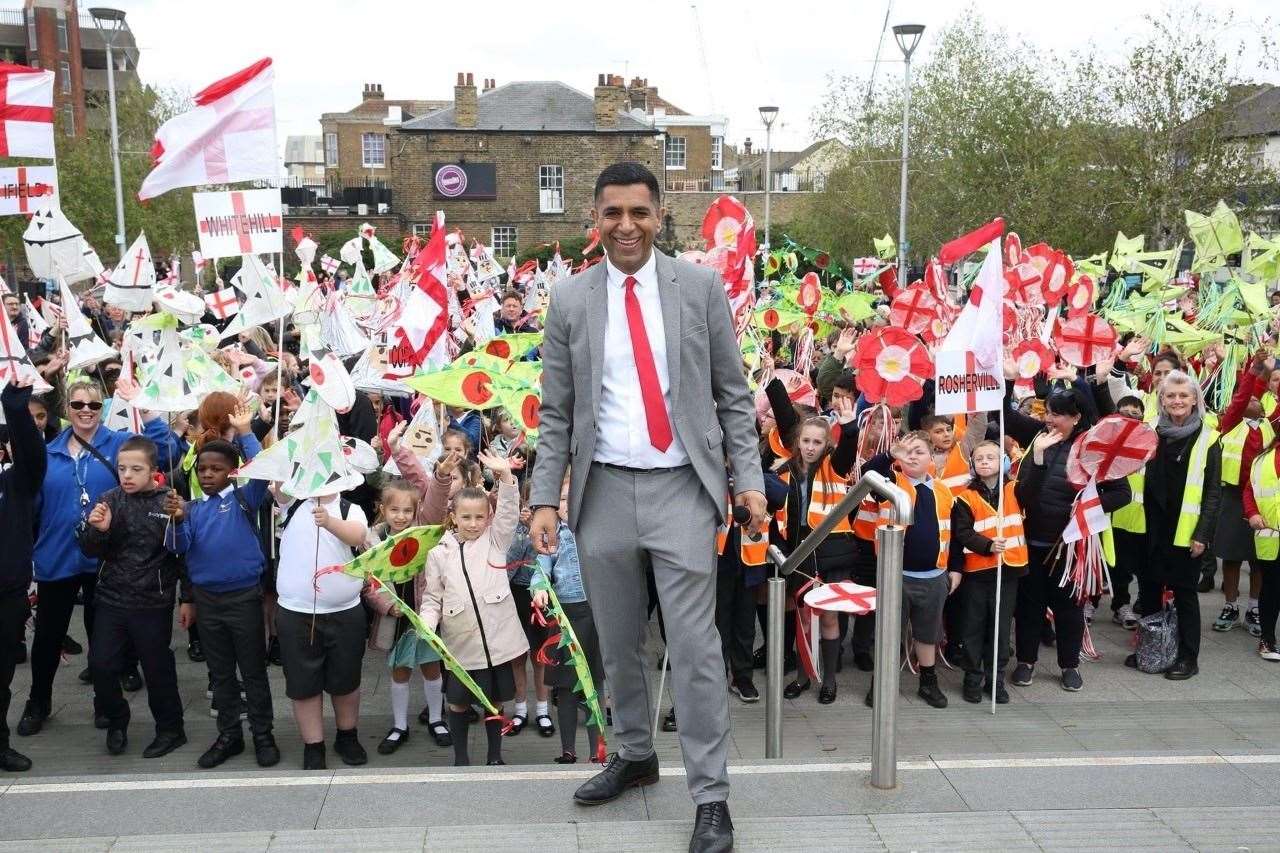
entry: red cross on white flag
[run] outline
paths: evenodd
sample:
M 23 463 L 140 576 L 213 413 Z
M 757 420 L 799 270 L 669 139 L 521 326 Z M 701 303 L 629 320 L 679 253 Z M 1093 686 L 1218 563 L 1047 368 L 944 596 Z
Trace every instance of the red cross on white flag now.
M 239 312 L 240 308 L 235 292 L 232 288 L 223 288 L 204 296 L 204 300 L 213 314 L 220 319 L 226 319 Z
M 144 200 L 178 187 L 277 178 L 276 145 L 272 63 L 266 58 L 209 86 L 194 97 L 196 108 L 172 118 L 158 129 L 151 152 L 156 165 L 144 180 L 137 196 Z
M 54 72 L 13 64 L 0 64 L 0 156 L 15 157 L 24 156 L 54 159 L 55 155 L 54 138 L 53 88 Z
M 1072 505 L 1070 517 L 1062 535 L 1063 542 L 1072 543 L 1100 533 L 1110 527 L 1108 514 L 1103 511 L 1098 493 L 1096 480 L 1090 479 L 1083 490 L 1079 493 Z
M 340 266 L 340 261 L 327 254 L 322 256 L 320 263 L 323 271 L 330 276 L 334 275 L 338 270 Z

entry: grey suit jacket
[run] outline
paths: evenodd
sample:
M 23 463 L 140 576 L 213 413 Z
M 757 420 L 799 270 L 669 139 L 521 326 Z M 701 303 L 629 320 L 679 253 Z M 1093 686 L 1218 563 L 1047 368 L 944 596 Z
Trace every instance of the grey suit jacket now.
M 655 250 L 657 277 L 664 323 L 674 430 L 682 442 L 701 483 L 714 500 L 723 521 L 727 488 L 726 455 L 733 470 L 736 493 L 764 490 L 755 423 L 755 411 L 743 372 L 741 355 L 722 281 L 716 271 L 672 258 Z M 556 284 L 546 318 L 542 349 L 542 399 L 537 453 L 529 504 L 558 506 L 566 466 L 571 468 L 569 524 L 575 526 L 595 449 L 607 313 L 607 267 L 603 262 Z

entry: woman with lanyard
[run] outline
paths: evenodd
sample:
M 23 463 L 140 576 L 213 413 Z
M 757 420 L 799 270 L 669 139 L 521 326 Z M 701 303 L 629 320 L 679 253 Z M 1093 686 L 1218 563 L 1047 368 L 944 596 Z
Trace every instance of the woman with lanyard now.
M 81 553 L 76 540 L 77 532 L 101 494 L 117 486 L 115 454 L 132 433 L 112 430 L 100 424 L 103 406 L 101 388 L 91 381 L 78 381 L 67 388 L 67 426 L 47 447 L 47 471 L 37 503 L 38 521 L 33 563 L 37 590 L 35 633 L 31 654 L 32 682 L 30 695 L 16 731 L 21 737 L 37 734 L 52 711 L 52 685 L 59 663 L 63 639 L 67 632 L 78 592 L 83 592 L 85 635 L 91 635 L 97 563 Z M 169 465 L 171 431 L 162 417 L 146 412 L 145 436 L 157 443 L 160 468 Z
M 1197 674 L 1200 642 L 1200 615 L 1197 588 L 1202 556 L 1213 543 L 1221 501 L 1221 451 L 1218 432 L 1205 422 L 1204 398 L 1199 383 L 1180 370 L 1168 372 L 1159 386 L 1159 411 L 1156 429 L 1159 439 L 1156 453 L 1147 465 L 1144 486 L 1144 506 L 1150 555 L 1138 572 L 1139 591 L 1135 611 L 1140 617 L 1160 611 L 1165 589 L 1173 592 L 1178 624 L 1179 648 L 1177 660 L 1164 676 L 1171 680 L 1185 680 Z M 1136 666 L 1136 657 L 1131 655 L 1125 665 Z
M 1078 669 L 1085 624 L 1082 606 L 1060 582 L 1062 578 L 1061 549 L 1055 550 L 1069 519 L 1072 504 L 1080 490 L 1067 478 L 1066 463 L 1073 442 L 1093 425 L 1095 409 L 1078 385 L 1052 390 L 1047 399 L 1043 423 L 1014 409 L 1011 382 L 1004 398 L 1005 431 L 1027 450 L 1020 463 L 1015 494 L 1025 516 L 1024 528 L 1028 546 L 1028 573 L 1019 583 L 1015 608 L 1017 662 L 1010 681 L 1015 685 L 1028 686 L 1033 682 L 1047 607 L 1053 610 L 1057 653 L 1062 689 L 1073 692 L 1084 687 Z M 1102 509 L 1109 513 L 1131 502 L 1131 491 L 1124 479 L 1097 484 Z M 1011 379 L 1016 369 L 1011 362 L 1006 363 L 1006 377 Z

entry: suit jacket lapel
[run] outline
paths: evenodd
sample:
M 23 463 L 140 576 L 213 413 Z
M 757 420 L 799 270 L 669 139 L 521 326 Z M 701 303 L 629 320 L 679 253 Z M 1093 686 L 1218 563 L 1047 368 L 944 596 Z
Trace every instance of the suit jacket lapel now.
M 604 355 L 604 340 L 607 317 L 607 265 L 602 261 L 593 266 L 589 279 L 586 306 L 591 367 L 591 385 L 593 414 L 598 414 Z
M 655 249 L 656 259 L 656 272 L 663 318 L 667 368 L 669 380 L 670 398 L 674 417 L 674 409 L 679 399 L 679 392 L 681 372 L 680 346 L 681 336 L 681 296 L 676 277 L 674 265 L 669 257 Z

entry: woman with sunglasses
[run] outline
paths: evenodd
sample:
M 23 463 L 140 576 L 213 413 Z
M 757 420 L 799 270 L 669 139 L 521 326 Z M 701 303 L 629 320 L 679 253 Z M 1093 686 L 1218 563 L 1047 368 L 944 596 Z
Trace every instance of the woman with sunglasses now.
M 1072 693 L 1084 687 L 1078 665 L 1085 627 L 1083 608 L 1068 589 L 1059 586 L 1063 570 L 1061 549 L 1054 550 L 1069 520 L 1071 504 L 1081 490 L 1069 481 L 1065 467 L 1072 443 L 1093 425 L 1099 400 L 1078 383 L 1052 390 L 1046 399 L 1043 423 L 1014 409 L 1011 382 L 1004 399 L 1006 433 L 1027 449 L 1020 462 L 1015 493 L 1025 517 L 1024 528 L 1028 546 L 1028 574 L 1019 582 L 1015 610 L 1015 627 L 1017 664 L 1010 680 L 1013 685 L 1030 686 L 1034 677 L 1047 608 L 1052 610 L 1061 688 Z M 1098 492 L 1103 510 L 1109 513 L 1131 502 L 1131 491 L 1126 479 L 1098 483 Z M 1004 366 L 1008 380 L 1017 374 L 1011 361 Z
M 63 639 L 68 629 L 78 593 L 83 590 L 85 635 L 91 635 L 97 562 L 83 555 L 76 542 L 77 531 L 102 493 L 117 486 L 116 455 L 121 445 L 134 435 L 102 426 L 103 398 L 98 384 L 78 380 L 67 389 L 67 417 L 70 425 L 47 445 L 47 472 L 39 496 L 34 568 L 38 599 L 31 656 L 32 680 L 30 695 L 16 730 L 23 737 L 38 733 L 51 712 L 53 683 L 59 664 Z M 160 450 L 159 468 L 168 467 L 168 426 L 161 416 L 145 412 L 145 436 L 153 440 Z

